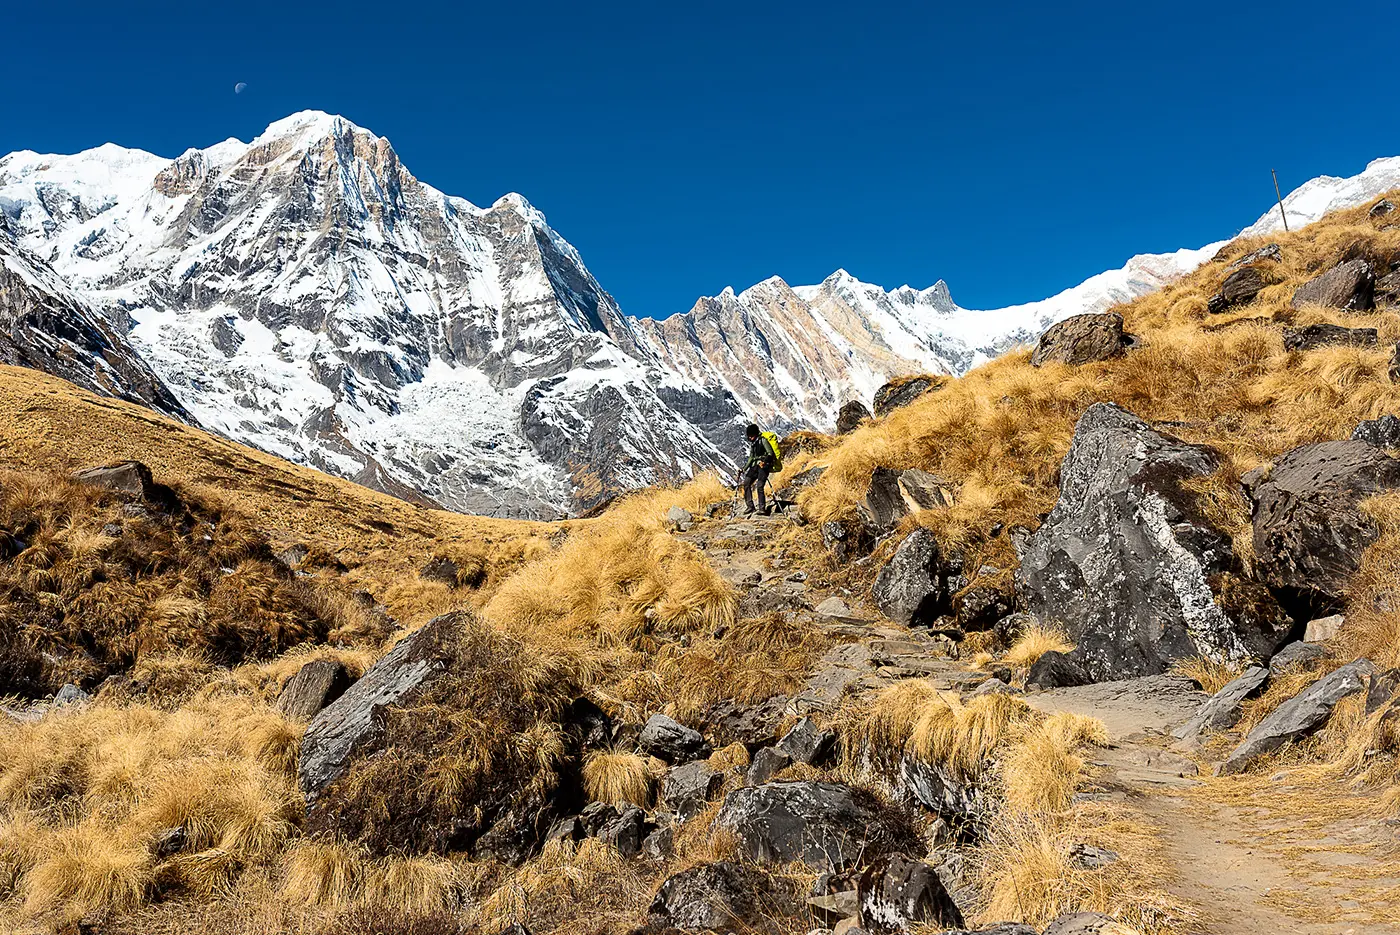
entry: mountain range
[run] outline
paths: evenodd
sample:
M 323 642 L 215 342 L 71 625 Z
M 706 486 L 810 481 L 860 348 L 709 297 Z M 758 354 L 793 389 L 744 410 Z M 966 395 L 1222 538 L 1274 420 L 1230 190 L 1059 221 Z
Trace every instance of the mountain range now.
M 1102 310 L 1159 287 L 1209 259 L 1221 244 L 1135 258 L 1046 300 L 997 310 L 961 309 L 942 280 L 927 289 L 882 289 L 839 270 L 817 285 L 791 286 L 778 278 L 697 301 L 689 311 L 661 319 L 627 315 L 589 272 L 579 254 L 524 197 L 510 193 L 485 209 L 439 191 L 410 174 L 388 141 L 340 117 L 309 110 L 276 122 L 250 143 L 229 140 L 170 159 L 109 144 L 71 156 L 19 152 L 0 158 L 0 359 L 43 369 L 94 390 L 140 402 L 236 440 L 416 502 L 487 515 L 542 518 L 581 508 L 620 490 L 734 466 L 740 426 L 751 418 L 780 429 L 830 429 L 844 401 L 864 400 L 892 376 L 920 372 L 959 374 L 1077 312 Z M 1353 179 L 1316 178 L 1288 196 L 1284 206 L 1294 227 L 1400 184 L 1400 158 L 1378 160 Z M 1244 232 L 1261 235 L 1280 226 L 1277 206 Z

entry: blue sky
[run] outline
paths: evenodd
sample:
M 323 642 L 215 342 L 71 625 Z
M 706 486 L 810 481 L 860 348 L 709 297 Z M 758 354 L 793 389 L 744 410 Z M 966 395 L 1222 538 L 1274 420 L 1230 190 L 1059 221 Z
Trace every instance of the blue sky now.
M 780 275 L 792 283 L 816 282 L 838 267 L 888 287 L 945 280 L 964 307 L 991 307 L 1042 298 L 1139 253 L 1195 246 L 1232 234 L 1270 205 L 1272 167 L 1286 190 L 1318 174 L 1354 175 L 1372 158 L 1400 154 L 1400 72 L 1384 51 L 1397 20 L 1393 2 L 1249 4 L 1013 3 L 582 3 L 532 2 L 117 4 L 105 2 L 13 4 L 0 77 L 0 149 L 69 152 L 111 141 L 170 156 L 232 136 L 248 140 L 274 119 L 308 107 L 340 113 L 391 140 L 411 172 L 440 189 L 484 204 L 513 189 L 537 204 L 630 313 L 660 315 L 689 308 L 695 297 Z

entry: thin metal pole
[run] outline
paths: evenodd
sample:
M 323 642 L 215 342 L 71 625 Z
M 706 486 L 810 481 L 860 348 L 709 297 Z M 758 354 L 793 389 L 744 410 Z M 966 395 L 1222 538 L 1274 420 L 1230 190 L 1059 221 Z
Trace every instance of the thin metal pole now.
M 1282 220 L 1287 233 L 1289 230 L 1288 224 L 1277 179 L 1276 170 L 1271 169 L 1275 189 Z

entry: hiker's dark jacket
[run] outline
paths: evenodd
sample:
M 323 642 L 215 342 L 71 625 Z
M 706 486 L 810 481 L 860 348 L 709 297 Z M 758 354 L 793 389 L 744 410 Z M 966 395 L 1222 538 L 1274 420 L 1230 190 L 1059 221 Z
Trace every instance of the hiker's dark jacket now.
M 767 441 L 760 435 L 751 442 L 746 468 L 757 465 L 765 471 L 771 471 L 774 461 L 774 455 Z

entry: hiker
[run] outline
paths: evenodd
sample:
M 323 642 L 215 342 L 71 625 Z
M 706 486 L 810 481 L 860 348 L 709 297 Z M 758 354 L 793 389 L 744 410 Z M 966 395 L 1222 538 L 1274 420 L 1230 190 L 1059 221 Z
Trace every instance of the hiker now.
M 742 488 L 746 505 L 745 516 L 752 515 L 755 511 L 752 491 L 757 487 L 758 511 L 766 515 L 768 511 L 765 494 L 765 486 L 771 473 L 781 470 L 781 454 L 778 448 L 776 436 L 770 432 L 760 432 L 757 425 L 751 424 L 746 427 L 746 435 L 749 445 L 748 459 L 738 478 Z

